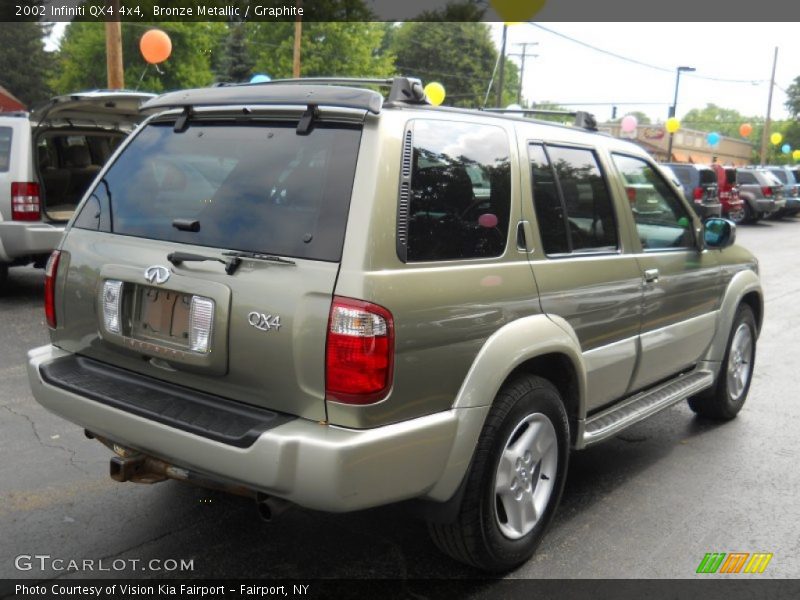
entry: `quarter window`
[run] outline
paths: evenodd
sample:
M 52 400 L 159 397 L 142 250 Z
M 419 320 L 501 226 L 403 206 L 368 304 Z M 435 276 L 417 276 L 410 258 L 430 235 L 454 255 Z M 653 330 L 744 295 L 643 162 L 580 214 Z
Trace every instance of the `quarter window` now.
M 644 250 L 656 250 L 693 247 L 692 220 L 682 202 L 657 171 L 647 162 L 639 158 L 614 154 L 613 159 L 622 176 L 630 208 L 636 224 L 637 232 Z
M 11 127 L 0 127 L 0 172 L 7 172 L 9 169 L 12 132 Z
M 410 180 L 401 180 L 400 207 L 398 215 L 398 253 L 401 259 L 408 261 L 428 261 L 481 258 L 499 256 L 504 252 L 508 235 L 510 208 L 510 177 L 509 142 L 504 130 L 496 126 L 429 120 L 415 120 L 410 125 L 411 143 L 405 150 L 404 162 L 411 160 Z
M 595 154 L 592 150 L 551 145 L 533 144 L 529 146 L 529 158 L 531 162 L 534 206 L 545 253 L 549 255 L 575 253 L 616 251 L 619 247 L 616 224 L 610 194 Z

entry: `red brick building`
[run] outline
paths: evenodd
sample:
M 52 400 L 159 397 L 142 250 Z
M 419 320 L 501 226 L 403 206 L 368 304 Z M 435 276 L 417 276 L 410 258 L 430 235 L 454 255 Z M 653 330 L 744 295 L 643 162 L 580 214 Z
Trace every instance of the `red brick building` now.
M 0 112 L 23 111 L 27 109 L 24 104 L 6 89 L 0 86 Z

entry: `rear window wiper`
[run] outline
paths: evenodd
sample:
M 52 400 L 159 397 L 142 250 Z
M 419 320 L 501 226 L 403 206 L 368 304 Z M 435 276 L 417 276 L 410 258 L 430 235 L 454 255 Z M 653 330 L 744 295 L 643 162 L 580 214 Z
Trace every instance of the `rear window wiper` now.
M 221 253 L 225 256 L 231 257 L 227 260 L 215 257 L 177 251 L 168 254 L 167 260 L 176 266 L 184 262 L 193 262 L 212 261 L 219 262 L 225 265 L 225 272 L 229 275 L 233 275 L 239 266 L 245 258 L 265 261 L 289 265 L 296 265 L 294 261 L 277 256 L 253 252 L 241 251 L 229 251 Z
M 246 251 L 228 251 L 221 253 L 225 256 L 229 256 L 235 259 L 241 259 L 245 258 L 290 265 L 296 265 L 295 261 L 275 255 L 254 252 Z

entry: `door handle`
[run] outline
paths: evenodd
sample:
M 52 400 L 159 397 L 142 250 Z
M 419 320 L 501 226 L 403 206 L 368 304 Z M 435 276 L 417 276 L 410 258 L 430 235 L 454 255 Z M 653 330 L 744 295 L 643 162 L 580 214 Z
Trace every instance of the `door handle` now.
M 646 269 L 644 272 L 644 281 L 647 283 L 653 283 L 658 281 L 659 275 L 659 271 L 656 267 L 652 269 Z

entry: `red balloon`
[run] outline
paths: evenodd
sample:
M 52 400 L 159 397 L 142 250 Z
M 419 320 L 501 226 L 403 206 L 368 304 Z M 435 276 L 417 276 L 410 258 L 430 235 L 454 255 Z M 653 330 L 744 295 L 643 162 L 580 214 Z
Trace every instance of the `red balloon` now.
M 749 123 L 745 123 L 740 126 L 739 131 L 740 135 L 743 137 L 748 137 L 752 132 L 752 127 Z
M 164 61 L 171 55 L 172 46 L 170 38 L 164 31 L 156 29 L 150 29 L 142 37 L 140 41 L 140 50 L 145 60 L 151 64 L 156 64 Z

